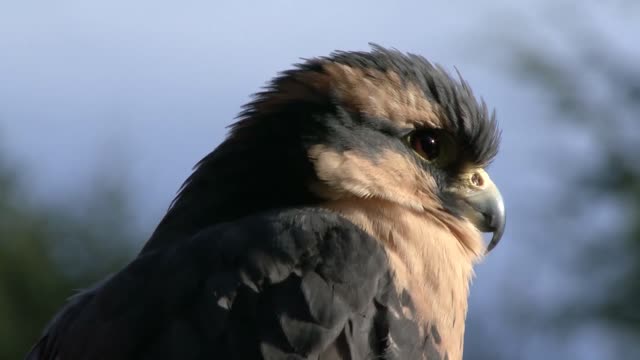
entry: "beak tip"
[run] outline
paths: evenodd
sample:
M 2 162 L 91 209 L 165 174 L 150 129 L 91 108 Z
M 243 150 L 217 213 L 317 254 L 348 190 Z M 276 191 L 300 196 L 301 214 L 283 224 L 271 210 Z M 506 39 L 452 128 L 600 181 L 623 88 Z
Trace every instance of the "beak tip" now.
M 491 240 L 487 247 L 486 253 L 488 253 L 493 250 L 500 241 L 504 233 L 506 221 L 506 217 L 503 210 L 500 217 L 499 216 L 498 224 L 496 224 L 495 229 L 493 232 L 493 235 Z

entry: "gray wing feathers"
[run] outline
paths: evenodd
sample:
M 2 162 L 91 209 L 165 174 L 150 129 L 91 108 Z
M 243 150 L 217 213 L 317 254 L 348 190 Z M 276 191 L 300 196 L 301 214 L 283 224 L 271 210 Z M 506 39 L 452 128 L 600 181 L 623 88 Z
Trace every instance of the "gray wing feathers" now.
M 177 358 L 184 359 L 214 358 L 231 359 L 325 358 L 330 352 L 346 359 L 372 350 L 376 346 L 374 297 L 389 290 L 388 267 L 385 254 L 379 243 L 338 215 L 317 209 L 300 209 L 269 213 L 211 227 L 190 238 L 142 255 L 113 277 L 73 298 L 54 319 L 27 359 L 79 359 Z M 354 326 L 367 333 L 354 334 Z

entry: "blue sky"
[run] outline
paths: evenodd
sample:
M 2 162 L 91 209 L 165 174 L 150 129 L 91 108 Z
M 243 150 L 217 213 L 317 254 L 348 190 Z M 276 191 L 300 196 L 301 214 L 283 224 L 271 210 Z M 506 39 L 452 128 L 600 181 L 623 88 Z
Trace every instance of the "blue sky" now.
M 577 289 L 576 281 L 557 267 L 562 258 L 546 252 L 547 243 L 563 236 L 535 221 L 542 218 L 548 203 L 562 193 L 571 174 L 589 163 L 590 136 L 556 121 L 547 99 L 540 91 L 519 82 L 508 70 L 508 58 L 503 48 L 507 39 L 568 56 L 571 45 L 555 40 L 553 23 L 562 23 L 579 3 L 578 16 L 614 35 L 621 47 L 632 49 L 634 28 L 612 16 L 596 2 L 545 1 L 541 2 L 496 0 L 483 2 L 375 1 L 327 1 L 311 3 L 298 1 L 234 2 L 111 1 L 101 3 L 81 1 L 16 1 L 0 5 L 0 146 L 28 172 L 35 199 L 60 200 L 104 176 L 126 183 L 132 192 L 140 228 L 150 233 L 194 163 L 219 143 L 242 104 L 270 78 L 301 58 L 325 55 L 334 50 L 365 50 L 369 41 L 423 55 L 453 71 L 455 66 L 489 105 L 496 108 L 503 131 L 502 151 L 489 171 L 503 193 L 509 213 L 508 228 L 501 246 L 478 268 L 472 299 L 472 315 L 493 319 L 485 322 L 487 334 L 507 339 L 513 326 L 500 316 L 509 293 L 538 311 L 547 311 L 555 302 L 548 299 L 569 299 Z M 540 335 L 527 342 L 529 358 L 549 353 L 559 359 L 576 350 L 582 359 L 600 358 L 612 345 L 599 337 L 599 328 L 581 330 L 565 345 Z

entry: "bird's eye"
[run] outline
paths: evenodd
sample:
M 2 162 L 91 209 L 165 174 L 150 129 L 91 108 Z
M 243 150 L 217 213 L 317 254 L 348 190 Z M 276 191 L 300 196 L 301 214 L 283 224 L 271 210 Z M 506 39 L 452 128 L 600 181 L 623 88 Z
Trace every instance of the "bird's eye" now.
M 411 133 L 408 138 L 409 145 L 420 157 L 429 162 L 435 163 L 439 166 L 445 166 L 449 164 L 455 159 L 456 151 L 455 143 L 450 135 L 442 130 L 432 129 L 426 130 L 417 130 Z

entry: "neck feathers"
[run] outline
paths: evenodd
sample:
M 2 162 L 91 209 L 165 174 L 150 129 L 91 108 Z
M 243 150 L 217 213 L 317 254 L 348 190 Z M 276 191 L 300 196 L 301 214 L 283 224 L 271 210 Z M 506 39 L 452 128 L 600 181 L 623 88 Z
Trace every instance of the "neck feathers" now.
M 471 224 L 454 218 L 449 219 L 441 214 L 437 217 L 429 213 L 416 211 L 384 201 L 375 200 L 352 199 L 332 201 L 324 206 L 340 213 L 384 244 L 393 271 L 395 284 L 400 294 L 405 290 L 411 295 L 420 323 L 436 326 L 442 339 L 442 347 L 449 355 L 449 359 L 461 359 L 470 282 L 473 276 L 473 264 L 480 260 L 483 253 L 482 239 L 479 233 Z

